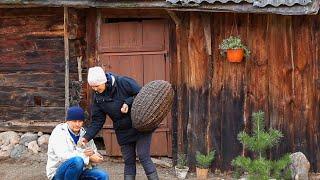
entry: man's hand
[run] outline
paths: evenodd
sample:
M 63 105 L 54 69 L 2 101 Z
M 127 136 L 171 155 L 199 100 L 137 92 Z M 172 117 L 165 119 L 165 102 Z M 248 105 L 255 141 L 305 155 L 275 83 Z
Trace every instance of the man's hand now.
M 79 142 L 81 147 L 85 147 L 85 146 L 88 142 L 88 140 L 84 138 L 81 138 L 81 140 L 80 138 L 78 144 Z
M 121 108 L 121 112 L 125 114 L 127 113 L 129 108 L 127 104 L 125 103 L 124 103 Z
M 97 163 L 101 163 L 103 160 L 103 158 L 100 154 L 96 153 L 97 154 L 93 154 L 93 155 L 89 157 L 90 162 Z
M 85 156 L 88 156 L 89 157 L 93 155 L 94 153 L 93 149 L 91 148 L 86 148 L 84 151 Z

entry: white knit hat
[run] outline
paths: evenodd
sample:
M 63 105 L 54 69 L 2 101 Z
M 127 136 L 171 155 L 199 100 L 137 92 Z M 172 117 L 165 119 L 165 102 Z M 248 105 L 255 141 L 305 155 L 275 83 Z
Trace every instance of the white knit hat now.
M 95 66 L 97 67 L 93 67 L 89 68 L 88 74 L 88 78 L 87 80 L 90 86 L 97 86 L 103 84 L 107 82 L 107 79 L 104 71 L 101 67 Z

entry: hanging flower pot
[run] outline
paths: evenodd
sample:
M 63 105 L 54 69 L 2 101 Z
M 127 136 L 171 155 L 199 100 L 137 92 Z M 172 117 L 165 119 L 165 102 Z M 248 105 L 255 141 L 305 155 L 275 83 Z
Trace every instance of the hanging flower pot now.
M 226 54 L 228 62 L 240 62 L 243 60 L 244 56 L 247 57 L 251 56 L 250 55 L 250 52 L 248 48 L 242 43 L 240 38 L 238 37 L 230 36 L 230 37 L 223 40 L 219 47 L 221 55 L 225 56 Z
M 227 58 L 229 62 L 241 62 L 243 60 L 244 56 L 244 50 L 241 48 L 237 49 L 228 49 L 226 53 L 227 54 Z

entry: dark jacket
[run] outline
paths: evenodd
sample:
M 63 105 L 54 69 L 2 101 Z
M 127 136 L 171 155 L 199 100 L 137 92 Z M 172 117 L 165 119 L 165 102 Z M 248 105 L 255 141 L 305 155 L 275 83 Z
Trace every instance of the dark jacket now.
M 108 74 L 106 74 L 107 78 L 107 83 L 106 90 L 101 94 L 96 92 L 93 105 L 92 112 L 92 123 L 87 127 L 85 137 L 88 141 L 92 139 L 102 128 L 105 121 L 107 115 L 112 119 L 114 128 L 119 145 L 129 144 L 136 141 L 139 137 L 139 133 L 136 129 L 132 127 L 132 122 L 130 114 L 134 96 L 137 95 L 141 88 L 136 82 L 136 81 L 128 77 L 123 76 L 119 76 Z M 129 106 L 129 110 L 127 114 L 121 113 L 121 108 L 124 102 Z M 115 80 L 114 84 L 112 86 L 112 80 L 111 76 L 114 76 Z

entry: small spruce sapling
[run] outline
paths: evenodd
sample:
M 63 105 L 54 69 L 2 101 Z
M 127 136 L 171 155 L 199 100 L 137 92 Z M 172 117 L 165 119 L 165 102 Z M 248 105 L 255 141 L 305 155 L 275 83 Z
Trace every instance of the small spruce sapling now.
M 204 169 L 208 169 L 209 168 L 211 164 L 214 159 L 215 151 L 213 150 L 214 151 L 210 151 L 207 155 L 201 154 L 198 150 L 196 153 L 196 157 L 197 167 Z
M 256 179 L 267 180 L 271 178 L 281 179 L 282 178 L 286 179 L 290 177 L 291 173 L 289 169 L 287 168 L 290 162 L 289 154 L 287 154 L 278 160 L 270 160 L 265 157 L 266 150 L 278 144 L 280 139 L 283 135 L 280 131 L 270 128 L 268 132 L 265 131 L 264 113 L 262 110 L 257 112 L 253 113 L 253 131 L 251 135 L 250 135 L 243 131 L 238 134 L 238 139 L 243 145 L 247 149 L 253 152 L 257 157 L 253 159 L 248 157 L 240 156 L 236 157 L 232 162 L 232 165 L 235 167 L 237 176 L 242 172 L 248 172 L 248 179 Z

